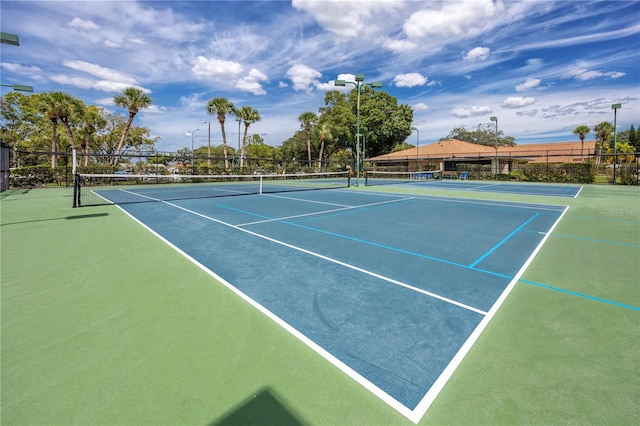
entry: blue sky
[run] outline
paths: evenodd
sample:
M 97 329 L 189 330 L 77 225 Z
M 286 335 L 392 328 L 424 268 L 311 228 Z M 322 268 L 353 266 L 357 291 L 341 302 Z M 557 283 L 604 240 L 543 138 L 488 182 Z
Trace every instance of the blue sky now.
M 489 116 L 498 116 L 500 129 L 520 143 L 577 140 L 572 131 L 577 125 L 613 121 L 612 103 L 623 104 L 616 117 L 620 131 L 640 124 L 640 1 L 409 1 L 404 0 L 336 1 L 173 1 L 46 2 L 1 0 L 0 6 L 2 31 L 19 35 L 20 47 L 1 45 L 1 83 L 33 85 L 36 92 L 61 90 L 105 109 L 125 113 L 113 105 L 112 98 L 125 87 L 136 86 L 149 93 L 154 107 L 141 111 L 134 120 L 162 138 L 155 147 L 162 152 L 191 146 L 190 130 L 201 129 L 194 134 L 196 146 L 206 145 L 208 125 L 202 121 L 211 120 L 211 141 L 214 146 L 222 142 L 217 119 L 206 114 L 206 102 L 213 97 L 226 97 L 238 106 L 250 105 L 260 112 L 263 120 L 252 125 L 249 133 L 259 133 L 269 145 L 279 145 L 301 127 L 297 117 L 304 111 L 317 112 L 336 78 L 353 80 L 355 73 L 364 73 L 367 82 L 382 81 L 383 89 L 414 109 L 414 126 L 420 130 L 420 144 L 437 141 L 458 125 L 474 128 L 479 124 L 490 124 Z M 226 123 L 230 145 L 237 139 L 237 123 L 230 116 Z M 415 132 L 408 141 L 416 143 Z

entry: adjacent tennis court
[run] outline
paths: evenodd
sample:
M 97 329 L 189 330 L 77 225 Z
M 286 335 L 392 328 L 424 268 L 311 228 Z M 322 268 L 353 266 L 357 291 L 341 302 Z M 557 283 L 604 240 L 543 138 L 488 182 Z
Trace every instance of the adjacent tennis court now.
M 3 195 L 2 424 L 50 423 L 277 424 L 301 424 L 512 423 L 549 423 L 562 418 L 587 423 L 630 423 L 639 418 L 637 362 L 639 295 L 637 284 L 640 240 L 636 188 L 586 187 L 578 196 L 536 195 L 537 203 L 507 200 L 509 193 L 480 193 L 473 200 L 457 187 L 449 191 L 421 187 L 339 188 L 270 193 L 243 189 L 253 195 L 196 198 L 158 193 L 177 186 L 119 185 L 89 189 L 105 203 L 121 192 L 146 201 L 71 210 L 71 190 L 16 191 Z M 524 185 L 530 191 L 543 185 Z
M 576 198 L 582 189 L 582 185 L 552 184 L 505 182 L 499 181 L 469 181 L 466 175 L 461 179 L 451 179 L 451 176 L 443 175 L 442 171 L 416 172 L 382 172 L 368 171 L 365 180 L 365 186 L 380 186 L 385 185 L 402 186 L 418 188 L 427 188 L 441 190 L 452 190 L 468 192 L 480 192 L 522 195 L 531 195 Z

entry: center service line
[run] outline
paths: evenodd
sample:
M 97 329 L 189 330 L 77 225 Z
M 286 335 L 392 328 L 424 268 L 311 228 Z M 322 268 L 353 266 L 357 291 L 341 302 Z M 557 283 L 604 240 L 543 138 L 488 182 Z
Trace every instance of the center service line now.
M 254 236 L 316 257 L 385 281 L 392 284 L 409 289 L 428 296 L 482 315 L 487 315 L 487 312 L 454 300 L 413 286 L 379 274 L 346 263 L 297 246 L 292 245 L 287 243 L 240 227 L 183 207 L 167 201 L 163 201 L 163 203 L 200 217 Z

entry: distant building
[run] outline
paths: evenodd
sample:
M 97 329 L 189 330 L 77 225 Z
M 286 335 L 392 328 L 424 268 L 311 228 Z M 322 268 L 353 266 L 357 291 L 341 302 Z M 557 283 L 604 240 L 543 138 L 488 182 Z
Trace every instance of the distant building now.
M 465 142 L 455 139 L 450 139 L 437 142 L 379 156 L 365 160 L 371 163 L 373 170 L 403 170 L 410 171 L 417 170 L 436 169 L 451 172 L 456 171 L 456 165 L 460 163 L 470 164 L 491 165 L 494 173 L 507 173 L 512 169 L 515 162 L 522 163 L 577 163 L 586 161 L 595 155 L 596 141 L 584 141 L 531 144 L 509 147 L 499 146 L 497 150 L 493 147 Z

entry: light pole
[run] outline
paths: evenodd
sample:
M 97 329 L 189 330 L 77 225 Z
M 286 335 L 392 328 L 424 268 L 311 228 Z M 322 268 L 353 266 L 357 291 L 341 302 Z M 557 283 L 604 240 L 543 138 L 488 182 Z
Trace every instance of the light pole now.
M 347 81 L 338 79 L 334 81 L 335 86 L 340 87 L 346 86 L 346 84 L 352 84 L 356 87 L 357 93 L 357 103 L 356 110 L 357 114 L 356 131 L 356 181 L 355 186 L 359 186 L 360 162 L 360 99 L 361 87 L 365 86 L 369 86 L 373 88 L 378 88 L 382 87 L 382 82 L 364 83 L 364 74 L 356 74 L 355 79 L 357 81 Z
M 208 125 L 208 151 L 207 149 L 208 163 L 207 161 L 208 167 L 207 171 L 208 175 L 210 173 L 211 163 L 211 125 L 210 121 L 203 121 L 203 123 L 207 123 Z
M 416 171 L 419 171 L 419 139 L 420 141 L 419 130 L 415 127 L 411 127 L 411 130 L 415 130 L 417 133 L 416 155 Z
M 192 172 L 195 176 L 195 161 L 194 142 L 194 134 L 200 129 L 196 129 L 194 130 L 186 133 L 191 135 L 192 143 Z
M 495 159 L 494 180 L 497 180 L 498 168 L 498 120 L 497 116 L 493 116 L 489 118 L 491 121 L 495 121 Z
M 616 178 L 617 158 L 617 142 L 616 138 L 617 134 L 617 109 L 621 109 L 621 103 L 616 103 L 618 104 L 614 104 L 610 107 L 614 110 L 614 133 L 613 144 L 614 148 L 613 175 L 613 183 L 615 186 L 616 182 Z
M 240 173 L 241 167 L 240 159 L 241 149 L 241 128 L 240 124 L 244 122 L 250 124 L 254 122 L 254 120 L 245 120 L 240 117 L 236 117 L 235 119 L 238 123 L 238 148 L 236 156 L 237 157 L 238 167 L 238 174 Z

